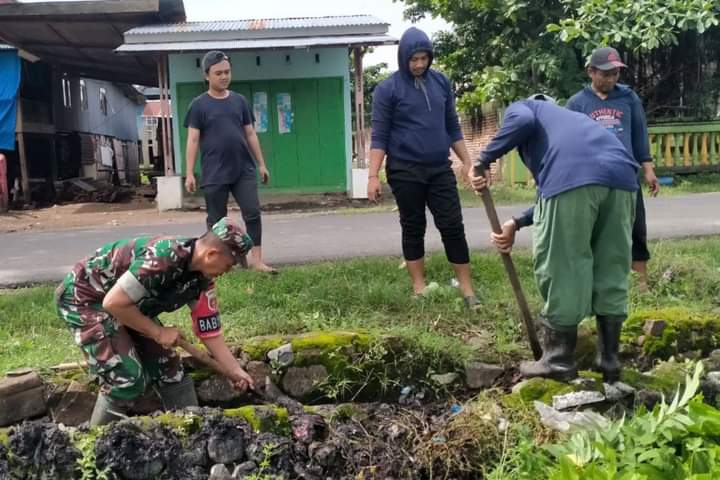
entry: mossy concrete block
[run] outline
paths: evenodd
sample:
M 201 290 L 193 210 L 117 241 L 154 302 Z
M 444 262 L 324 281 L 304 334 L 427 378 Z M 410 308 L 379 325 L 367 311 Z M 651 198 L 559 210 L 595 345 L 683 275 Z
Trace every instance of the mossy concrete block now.
M 700 351 L 703 355 L 707 355 L 713 350 L 720 347 L 720 316 L 716 313 L 696 312 L 683 308 L 676 307 L 652 310 L 641 310 L 632 314 L 624 324 L 622 338 L 623 343 L 636 345 L 640 336 L 644 337 L 639 352 L 652 359 L 667 359 L 682 353 Z M 659 327 L 664 324 L 663 328 Z
M 669 396 L 673 395 L 677 389 L 683 385 L 686 373 L 686 367 L 682 364 L 674 362 L 662 362 L 649 372 L 643 373 L 633 369 L 625 368 L 621 371 L 621 381 L 626 384 L 638 390 L 654 391 Z
M 256 337 L 247 340 L 242 344 L 243 349 L 252 360 L 266 361 L 268 352 L 279 348 L 286 344 L 290 344 L 292 348 L 294 366 L 304 366 L 312 364 L 331 362 L 336 360 L 339 355 L 345 357 L 346 362 L 350 360 L 355 353 L 366 351 L 372 339 L 370 335 L 362 333 L 345 331 L 323 331 L 321 332 L 313 332 L 292 336 L 284 336 L 280 335 Z M 331 366 L 326 364 L 329 369 Z

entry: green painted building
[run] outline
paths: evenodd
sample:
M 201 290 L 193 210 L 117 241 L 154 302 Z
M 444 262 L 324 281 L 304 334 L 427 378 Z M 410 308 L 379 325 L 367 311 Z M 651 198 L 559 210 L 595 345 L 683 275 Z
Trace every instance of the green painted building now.
M 116 50 L 120 53 L 137 55 L 150 54 L 167 58 L 160 65 L 167 65 L 168 77 L 167 85 L 172 101 L 172 144 L 174 173 L 184 176 L 186 131 L 182 124 L 190 101 L 207 90 L 200 64 L 202 56 L 206 51 L 218 49 L 225 52 L 231 58 L 233 79 L 230 89 L 244 95 L 253 109 L 256 119 L 255 126 L 271 176 L 271 184 L 263 189 L 273 192 L 346 192 L 350 187 L 353 153 L 351 120 L 353 111 L 350 92 L 350 52 L 362 53 L 367 46 L 397 43 L 395 39 L 387 35 L 388 24 L 372 16 L 353 16 L 285 19 L 197 22 L 139 27 L 125 33 L 125 43 Z

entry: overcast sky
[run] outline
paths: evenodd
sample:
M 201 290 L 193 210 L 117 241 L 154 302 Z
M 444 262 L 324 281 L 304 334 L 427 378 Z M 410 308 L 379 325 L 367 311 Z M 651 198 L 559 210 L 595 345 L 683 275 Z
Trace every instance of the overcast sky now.
M 389 0 L 272 0 L 184 0 L 185 7 L 188 21 L 279 18 L 339 15 L 371 14 L 390 24 L 389 34 L 399 39 L 404 30 L 414 24 L 403 19 L 404 3 Z M 376 48 L 374 52 L 364 57 L 367 65 L 386 62 L 391 70 L 397 69 L 396 46 L 384 46 Z M 415 25 L 430 35 L 440 30 L 448 29 L 449 25 L 441 19 L 423 19 Z

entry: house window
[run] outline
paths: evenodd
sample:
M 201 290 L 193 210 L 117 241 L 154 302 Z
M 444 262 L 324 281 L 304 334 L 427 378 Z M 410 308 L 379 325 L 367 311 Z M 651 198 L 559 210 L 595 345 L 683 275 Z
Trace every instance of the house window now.
M 63 98 L 63 103 L 64 107 L 69 109 L 72 108 L 71 85 L 70 78 L 66 76 L 62 76 L 61 83 Z
M 100 99 L 100 109 L 103 115 L 107 116 L 108 111 L 107 94 L 106 89 L 102 87 L 99 89 Z
M 79 83 L 80 85 L 80 93 L 81 109 L 85 111 L 88 110 L 88 105 L 87 88 L 85 80 L 81 79 Z

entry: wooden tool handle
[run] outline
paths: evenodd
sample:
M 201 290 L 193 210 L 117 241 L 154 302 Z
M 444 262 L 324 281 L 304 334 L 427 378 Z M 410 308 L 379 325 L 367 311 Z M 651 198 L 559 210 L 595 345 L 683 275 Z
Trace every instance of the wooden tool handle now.
M 185 339 L 181 337 L 178 340 L 177 345 L 188 353 L 194 358 L 219 373 L 225 375 L 225 371 L 218 361 L 211 357 L 207 352 L 196 347 Z
M 542 349 L 534 327 L 532 316 L 525 296 L 510 254 L 500 252 L 502 261 L 514 293 L 521 315 L 527 336 L 535 359 L 538 360 L 542 355 Z M 489 188 L 484 188 L 480 193 L 492 230 L 497 234 L 502 233 L 502 229 L 492 197 Z M 474 166 L 474 172 L 475 176 L 484 176 L 486 169 L 482 163 L 479 163 Z

